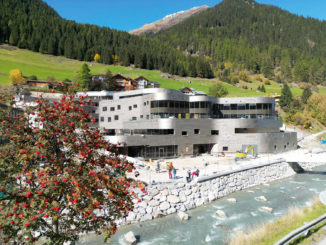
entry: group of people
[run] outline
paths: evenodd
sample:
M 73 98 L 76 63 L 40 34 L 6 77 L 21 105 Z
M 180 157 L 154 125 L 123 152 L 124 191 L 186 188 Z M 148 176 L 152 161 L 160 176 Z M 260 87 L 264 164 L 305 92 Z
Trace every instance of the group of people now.
M 166 162 L 166 167 L 168 171 L 169 180 L 170 179 L 177 179 L 176 172 L 177 174 L 177 171 L 175 167 L 173 166 L 172 162 Z M 193 180 L 195 176 L 198 177 L 199 177 L 199 172 L 200 172 L 198 168 L 197 169 L 191 172 L 192 171 L 188 170 L 186 176 L 186 180 L 188 183 Z M 158 160 L 156 167 L 156 172 L 160 173 L 160 163 Z M 205 165 L 206 167 L 206 164 Z
M 186 179 L 187 183 L 188 183 L 193 180 L 194 176 L 199 177 L 199 169 L 195 169 L 197 170 L 191 172 L 189 169 L 187 172 Z
M 167 162 L 166 165 L 167 170 L 168 168 L 169 179 L 175 179 L 177 178 L 176 173 L 177 170 L 176 169 L 171 162 Z M 156 172 L 159 173 L 160 171 L 160 163 L 158 160 L 156 167 Z

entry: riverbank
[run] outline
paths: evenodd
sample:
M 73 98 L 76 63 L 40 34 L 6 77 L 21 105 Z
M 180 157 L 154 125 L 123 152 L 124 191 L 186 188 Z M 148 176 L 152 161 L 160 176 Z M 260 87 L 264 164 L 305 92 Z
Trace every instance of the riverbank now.
M 244 189 L 263 184 L 295 175 L 294 171 L 284 159 L 272 161 L 265 163 L 250 164 L 240 166 L 235 170 L 222 172 L 217 174 L 204 176 L 200 177 L 194 181 L 187 183 L 182 180 L 169 183 L 160 184 L 149 186 L 146 193 L 138 193 L 141 202 L 135 201 L 134 210 L 125 218 L 119 220 L 117 225 L 122 226 L 139 222 L 143 222 L 171 214 L 181 211 L 184 212 L 207 204 L 213 201 L 226 196 L 230 194 Z M 325 164 L 326 154 L 324 151 L 323 153 L 306 153 L 300 159 L 311 160 L 311 162 L 303 162 L 299 164 L 306 170 L 310 170 L 315 167 Z
M 166 245 L 170 244 L 187 245 L 196 245 L 200 244 L 215 245 L 224 245 L 228 244 L 235 233 L 240 230 L 247 232 L 250 227 L 258 227 L 266 223 L 270 222 L 287 214 L 290 207 L 294 207 L 304 208 L 312 205 L 311 200 L 322 191 L 326 189 L 326 181 L 325 177 L 326 169 L 326 165 L 322 165 L 305 174 L 296 174 L 284 179 L 274 181 L 269 184 L 265 184 L 249 188 L 236 192 L 212 202 L 191 210 L 186 211 L 190 218 L 186 221 L 181 221 L 177 214 L 168 215 L 158 219 L 154 219 L 146 222 L 137 223 L 119 228 L 117 234 L 112 237 L 110 245 L 127 245 L 124 241 L 124 236 L 131 230 L 139 239 L 137 244 L 142 245 Z M 103 236 L 90 235 L 82 238 L 78 245 L 85 244 L 104 245 Z M 271 214 L 260 209 L 264 206 L 269 207 L 273 209 Z M 220 217 L 215 213 L 219 210 L 223 210 L 227 217 Z M 267 200 L 267 202 L 260 201 L 257 197 L 264 196 Z M 229 201 L 235 198 L 236 202 Z
M 273 244 L 280 239 L 292 231 L 302 226 L 305 222 L 309 222 L 317 218 L 326 213 L 326 206 L 324 205 L 316 198 L 312 206 L 302 209 L 295 207 L 289 208 L 289 213 L 282 217 L 270 223 L 251 229 L 246 233 L 240 230 L 235 236 L 230 243 L 230 245 L 253 245 L 251 244 L 268 245 Z M 302 244 L 300 243 L 294 243 L 297 244 Z

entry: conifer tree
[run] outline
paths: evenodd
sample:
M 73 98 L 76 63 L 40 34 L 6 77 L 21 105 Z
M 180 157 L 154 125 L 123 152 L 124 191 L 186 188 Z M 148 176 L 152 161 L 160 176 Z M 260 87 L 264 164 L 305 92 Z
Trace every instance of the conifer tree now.
M 85 62 L 80 69 L 78 73 L 76 83 L 79 83 L 81 88 L 88 88 L 91 81 L 91 77 L 90 70 L 87 64 Z
M 293 98 L 292 93 L 287 83 L 285 83 L 282 89 L 282 93 L 280 98 L 280 102 L 279 103 L 282 109 L 287 110 L 290 108 L 293 101 Z
M 310 88 L 308 87 L 306 87 L 303 92 L 301 98 L 303 104 L 306 104 L 309 98 L 311 97 L 312 93 Z

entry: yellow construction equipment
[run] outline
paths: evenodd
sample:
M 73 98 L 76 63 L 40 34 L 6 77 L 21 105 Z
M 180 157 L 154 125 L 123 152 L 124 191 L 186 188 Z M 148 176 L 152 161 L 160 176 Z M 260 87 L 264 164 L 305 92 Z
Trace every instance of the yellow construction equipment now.
M 247 157 L 248 153 L 251 153 L 252 156 L 254 156 L 254 146 L 250 145 L 246 148 L 245 152 L 240 152 L 236 153 L 236 158 L 241 159 L 243 159 Z

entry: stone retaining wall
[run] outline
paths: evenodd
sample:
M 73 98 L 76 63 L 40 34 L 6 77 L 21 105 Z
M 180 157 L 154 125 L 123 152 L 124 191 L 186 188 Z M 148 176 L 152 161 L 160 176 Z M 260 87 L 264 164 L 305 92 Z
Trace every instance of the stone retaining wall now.
M 295 174 L 291 167 L 285 162 L 278 161 L 258 166 L 256 165 L 231 172 L 202 177 L 190 183 L 178 182 L 172 184 L 149 187 L 146 194 L 139 195 L 142 201 L 138 203 L 135 199 L 134 211 L 129 213 L 128 217 L 119 221 L 118 225 L 125 225 L 149 220 L 174 213 L 180 211 L 186 211 L 206 204 L 237 191 L 291 176 Z M 307 170 L 320 165 L 326 164 L 326 163 L 300 163 L 301 167 Z

